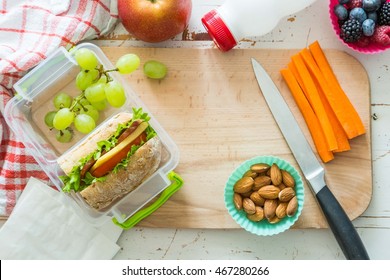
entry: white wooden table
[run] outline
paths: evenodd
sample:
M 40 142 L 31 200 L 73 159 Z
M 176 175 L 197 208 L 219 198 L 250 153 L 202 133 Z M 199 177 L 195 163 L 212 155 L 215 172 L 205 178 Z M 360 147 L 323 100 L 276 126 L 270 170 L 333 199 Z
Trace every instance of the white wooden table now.
M 298 13 L 281 20 L 278 26 L 270 33 L 261 37 L 249 38 L 239 44 L 238 48 L 264 48 L 301 49 L 317 39 L 323 48 L 334 48 L 343 50 L 357 58 L 367 70 L 371 85 L 371 111 L 378 118 L 372 119 L 372 132 L 373 195 L 372 200 L 367 210 L 353 222 L 366 247 L 371 259 L 390 259 L 390 182 L 388 175 L 390 168 L 390 50 L 381 54 L 371 55 L 363 55 L 350 51 L 337 39 L 331 27 L 328 17 L 328 1 L 318 0 L 313 5 Z M 330 229 L 294 229 L 273 237 L 260 237 L 249 233 L 242 229 L 226 230 L 170 229 L 136 227 L 122 233 L 118 243 L 122 248 L 114 259 L 192 260 L 255 259 L 345 259 Z M 223 0 L 193 0 L 193 11 L 186 39 L 180 34 L 171 40 L 157 44 L 149 44 L 131 39 L 120 23 L 108 38 L 92 42 L 101 46 L 132 46 L 196 48 L 216 48 L 211 40 L 203 40 L 205 31 L 200 20 L 205 13 L 223 3 Z
M 337 39 L 331 27 L 328 17 L 328 1 L 318 0 L 313 5 L 298 13 L 281 20 L 278 26 L 270 33 L 261 37 L 249 38 L 239 44 L 238 48 L 262 48 L 301 49 L 317 39 L 323 48 L 336 48 L 347 52 L 359 60 L 366 69 L 370 79 L 371 89 L 371 112 L 377 117 L 371 122 L 373 181 L 373 197 L 367 210 L 353 222 L 366 247 L 371 259 L 390 259 L 390 181 L 388 177 L 390 166 L 390 50 L 381 54 L 371 55 L 363 55 L 349 50 Z M 136 227 L 122 233 L 118 243 L 122 248 L 114 259 L 194 260 L 249 259 L 288 259 L 345 259 L 330 229 L 293 229 L 274 237 L 260 237 L 249 233 L 242 229 L 225 230 L 173 229 L 147 228 Z M 223 0 L 193 0 L 193 11 L 186 39 L 180 34 L 171 40 L 157 44 L 149 44 L 131 39 L 120 23 L 108 38 L 92 42 L 101 46 L 132 46 L 196 48 L 216 48 L 211 40 L 203 40 L 205 31 L 200 20 L 205 13 L 223 3 Z
M 363 55 L 349 50 L 337 39 L 331 27 L 328 15 L 328 1 L 319 0 L 304 10 L 281 20 L 273 32 L 260 37 L 248 38 L 239 44 L 238 48 L 290 48 L 301 49 L 317 39 L 324 48 L 334 48 L 346 51 L 358 59 L 368 71 L 371 87 L 371 105 L 372 115 L 376 115 L 376 120 L 372 119 L 372 154 L 373 176 L 373 196 L 369 208 L 353 222 L 366 247 L 371 259 L 390 259 L 390 182 L 388 175 L 390 168 L 390 70 L 390 51 L 374 55 Z M 119 240 L 122 250 L 116 255 L 115 259 L 181 259 L 185 260 L 196 259 L 345 259 L 330 229 L 295 229 L 273 237 L 258 237 L 241 229 L 229 230 L 206 230 L 143 228 L 138 227 L 123 232 Z M 223 0 L 193 0 L 193 10 L 186 41 L 181 34 L 169 41 L 153 45 L 131 39 L 120 23 L 108 39 L 93 41 L 100 46 L 133 46 L 199 48 L 216 48 L 212 41 L 201 39 L 205 32 L 200 20 L 205 13 L 223 3 Z

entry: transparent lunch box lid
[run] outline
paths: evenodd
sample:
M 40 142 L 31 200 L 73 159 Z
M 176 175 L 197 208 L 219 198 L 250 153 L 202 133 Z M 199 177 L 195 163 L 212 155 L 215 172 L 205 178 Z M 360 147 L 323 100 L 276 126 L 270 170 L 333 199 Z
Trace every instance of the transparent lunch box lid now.
M 62 191 L 63 184 L 59 177 L 64 174 L 57 161 L 61 157 L 66 157 L 66 154 L 74 148 L 89 135 L 77 133 L 71 143 L 59 143 L 55 137 L 55 132 L 50 130 L 44 123 L 44 115 L 53 109 L 53 97 L 60 92 L 65 92 L 74 97 L 81 92 L 75 86 L 75 79 L 80 70 L 71 53 L 62 47 L 53 53 L 16 83 L 14 87 L 16 94 L 6 105 L 4 115 L 6 122 L 52 181 L 58 190 Z M 100 113 L 100 120 L 95 130 L 111 117 L 122 111 L 132 112 L 132 108 L 142 108 L 151 118 L 149 122 L 161 140 L 163 145 L 161 162 L 156 172 L 134 190 L 102 211 L 97 210 L 89 206 L 79 194 L 73 192 L 69 194 L 74 200 L 77 212 L 94 224 L 105 221 L 107 216 L 112 216 L 121 224 L 147 204 L 171 184 L 168 174 L 176 167 L 179 161 L 179 152 L 178 148 L 172 139 L 131 88 L 128 82 L 119 74 L 111 71 L 111 76 L 122 84 L 127 96 L 126 104 L 120 108 L 109 108 Z M 113 69 L 114 67 L 99 47 L 90 43 L 81 43 L 74 48 L 87 48 L 93 51 L 104 69 Z

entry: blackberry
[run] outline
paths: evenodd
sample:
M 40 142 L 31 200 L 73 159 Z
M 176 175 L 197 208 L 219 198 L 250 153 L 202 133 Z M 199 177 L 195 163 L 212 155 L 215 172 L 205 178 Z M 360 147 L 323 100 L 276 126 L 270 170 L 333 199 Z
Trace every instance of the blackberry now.
M 362 34 L 362 27 L 359 21 L 355 19 L 350 19 L 346 21 L 345 21 L 343 25 L 341 27 L 341 31 L 340 36 L 346 43 L 355 42 L 359 40 Z
M 382 25 L 390 25 L 390 2 L 385 2 L 379 10 L 378 12 L 379 16 L 379 24 Z

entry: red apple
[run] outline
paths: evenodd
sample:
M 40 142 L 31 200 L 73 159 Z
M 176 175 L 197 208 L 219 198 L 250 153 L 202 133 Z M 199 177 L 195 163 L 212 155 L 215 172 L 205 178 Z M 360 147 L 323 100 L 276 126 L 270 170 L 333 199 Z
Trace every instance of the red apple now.
M 192 7 L 192 0 L 118 0 L 118 13 L 123 25 L 128 32 L 138 39 L 147 42 L 155 43 L 164 41 L 175 36 L 184 31 L 188 24 L 191 15 Z

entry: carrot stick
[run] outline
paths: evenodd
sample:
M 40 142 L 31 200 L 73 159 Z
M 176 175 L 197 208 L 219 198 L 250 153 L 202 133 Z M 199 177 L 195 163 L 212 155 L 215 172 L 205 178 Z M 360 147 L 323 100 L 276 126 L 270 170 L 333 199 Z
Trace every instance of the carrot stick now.
M 335 158 L 334 157 L 333 153 L 328 150 L 328 146 L 326 142 L 325 136 L 322 129 L 318 129 L 320 125 L 319 121 L 302 90 L 299 85 L 295 77 L 290 68 L 286 69 L 282 69 L 281 73 L 291 92 L 297 105 L 301 112 L 305 120 L 310 133 L 317 151 L 321 159 L 325 163 Z
M 328 99 L 332 106 L 338 106 L 338 109 L 335 109 L 335 112 L 339 118 L 340 112 L 343 112 L 344 119 L 349 119 L 348 126 L 355 127 L 356 133 L 352 134 L 347 128 L 346 134 L 347 133 L 349 139 L 351 139 L 366 132 L 365 128 L 360 117 L 339 83 L 321 47 L 317 40 L 315 42 L 309 45 L 309 49 L 312 54 L 314 59 L 328 84 L 331 88 L 334 93 L 334 99 Z M 345 127 L 345 120 L 340 120 Z
M 334 112 L 331 107 L 322 89 L 317 82 L 316 80 L 315 83 L 322 102 L 327 113 L 335 135 L 337 142 L 337 143 L 338 148 L 332 152 L 334 152 L 334 153 L 347 151 L 351 149 L 348 137 Z
M 337 149 L 337 141 L 333 129 L 326 111 L 322 103 L 316 87 L 314 82 L 303 60 L 299 54 L 297 54 L 292 56 L 292 60 L 296 67 L 301 78 L 303 82 L 305 91 L 307 94 L 307 98 L 321 125 L 320 127 L 323 131 L 328 145 L 329 151 L 333 151 Z
M 307 93 L 305 86 L 301 77 L 298 71 L 298 70 L 293 62 L 292 61 L 288 63 L 288 67 L 289 69 L 292 73 L 297 81 L 299 85 L 305 93 L 306 91 Z
M 321 71 L 313 57 L 312 53 L 307 49 L 303 49 L 300 53 L 306 65 L 310 72 L 321 88 L 327 99 L 333 111 L 336 115 L 338 119 L 349 139 L 356 137 L 358 135 L 351 115 L 346 113 L 345 109 L 341 107 L 337 97 L 337 93 L 335 89 L 331 87 Z
M 308 49 L 304 49 L 299 53 L 304 61 L 312 76 L 318 91 L 320 97 L 329 118 L 329 120 L 333 128 L 334 133 L 336 137 L 337 143 L 338 148 L 333 152 L 341 152 L 350 150 L 350 146 L 346 132 L 330 103 L 327 94 L 331 96 L 331 91 L 321 72 Z M 350 128 L 347 124 L 346 128 Z M 342 116 L 345 114 L 341 114 Z
M 340 123 L 329 104 L 325 97 L 321 87 L 320 88 L 316 82 L 316 86 L 322 102 L 327 113 L 335 135 L 337 143 L 337 149 L 332 152 L 341 152 L 345 151 L 350 150 L 350 145 L 347 137 Z M 297 69 L 291 61 L 288 65 L 288 67 L 292 72 L 296 79 L 299 85 L 302 89 L 306 97 L 308 94 L 304 86 L 304 84 L 299 74 Z M 305 48 L 303 51 L 307 50 L 310 56 L 311 56 L 310 52 Z M 317 81 L 313 79 L 315 82 Z

